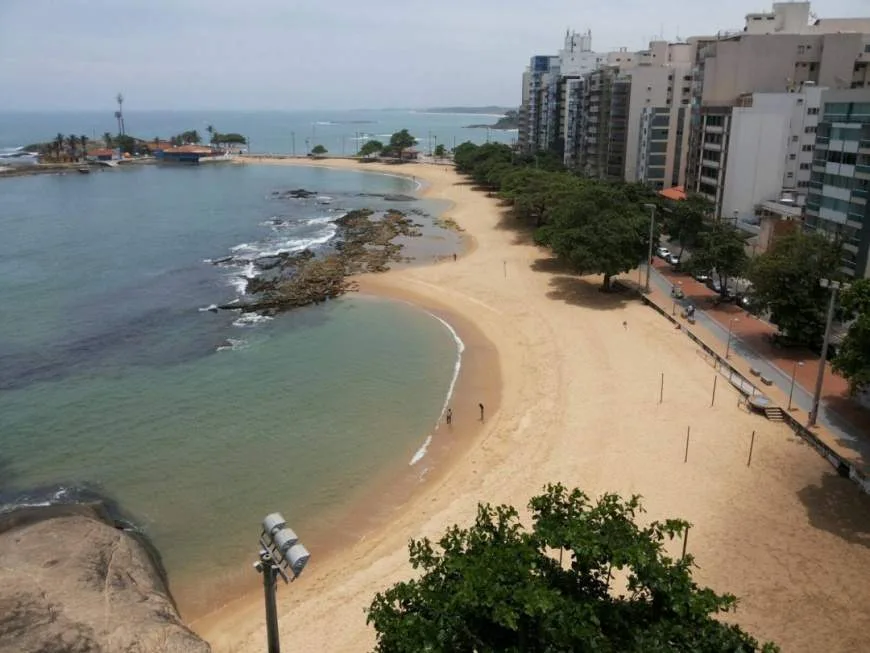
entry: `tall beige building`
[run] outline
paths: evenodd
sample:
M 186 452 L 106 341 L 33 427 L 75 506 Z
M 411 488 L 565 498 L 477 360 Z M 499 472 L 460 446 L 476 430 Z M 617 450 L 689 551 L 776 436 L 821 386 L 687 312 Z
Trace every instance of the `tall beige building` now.
M 694 57 L 691 120 L 686 177 L 688 190 L 702 193 L 715 203 L 718 214 L 722 215 L 727 197 L 749 197 L 754 191 L 739 185 L 752 182 L 748 175 L 727 175 L 729 159 L 746 159 L 750 156 L 740 148 L 758 146 L 747 138 L 732 139 L 733 111 L 750 95 L 795 93 L 812 86 L 836 89 L 870 87 L 870 18 L 838 19 L 818 19 L 813 16 L 808 2 L 774 3 L 771 12 L 747 14 L 743 31 L 732 33 L 720 33 L 716 38 L 700 40 Z M 713 184 L 709 152 L 719 151 L 717 175 Z M 779 156 L 791 156 L 784 146 Z M 806 189 L 795 187 L 799 194 Z

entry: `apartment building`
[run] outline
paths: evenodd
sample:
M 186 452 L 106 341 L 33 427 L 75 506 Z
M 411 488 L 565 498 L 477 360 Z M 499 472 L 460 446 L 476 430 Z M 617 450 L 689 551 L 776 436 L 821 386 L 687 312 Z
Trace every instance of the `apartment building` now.
M 559 56 L 537 55 L 531 58 L 529 66 L 523 76 L 522 102 L 519 115 L 519 128 L 518 139 L 520 148 L 526 151 L 536 151 L 549 148 L 553 143 L 557 121 L 557 85 L 559 78 Z
M 572 157 L 576 166 L 585 175 L 591 178 L 621 180 L 624 176 L 631 79 L 616 66 L 605 66 L 585 76 L 577 114 L 579 119 L 577 145 Z
M 637 63 L 625 69 L 631 80 L 631 88 L 626 161 L 624 176 L 625 181 L 638 181 L 652 185 L 656 189 L 684 184 L 684 155 L 687 146 L 693 46 L 689 43 L 672 43 L 658 41 L 650 43 L 649 49 L 638 53 Z
M 843 241 L 843 271 L 856 278 L 870 278 L 870 89 L 826 90 L 821 97 L 821 117 L 816 134 L 815 149 L 808 195 L 805 208 L 804 221 L 806 230 L 817 231 Z
M 792 92 L 774 93 L 749 93 L 738 98 L 735 106 L 712 108 L 701 115 L 700 152 L 696 191 L 708 198 L 715 205 L 718 215 L 751 221 L 761 203 L 787 196 L 798 206 L 802 205 L 808 189 L 822 90 L 809 82 Z
M 870 19 L 811 19 L 809 2 L 774 3 L 772 12 L 748 14 L 743 31 L 698 40 L 694 62 L 686 185 L 689 190 L 703 193 L 715 202 L 718 215 L 749 214 L 756 199 L 774 200 L 784 193 L 795 191 L 796 202 L 801 203 L 808 189 L 808 165 L 814 139 L 812 114 L 806 111 L 800 118 L 799 100 L 805 109 L 810 108 L 814 96 L 808 88 L 859 88 L 870 85 Z M 769 167 L 754 166 L 764 179 L 744 173 L 754 153 L 759 150 L 759 139 L 766 143 L 762 156 Z M 789 124 L 788 143 L 801 149 L 782 148 L 783 122 Z M 773 189 L 780 170 L 784 173 L 782 187 Z M 784 162 L 773 165 L 776 151 L 786 158 Z M 803 97 L 789 101 L 786 95 L 802 93 Z
M 526 151 L 548 150 L 562 152 L 566 150 L 566 142 L 576 140 L 576 123 L 570 117 L 577 114 L 577 104 L 584 75 L 596 69 L 604 60 L 604 56 L 591 51 L 591 32 L 580 33 L 568 31 L 562 48 L 556 56 L 545 55 L 532 57 L 530 64 L 523 76 L 523 89 L 518 140 L 520 148 Z

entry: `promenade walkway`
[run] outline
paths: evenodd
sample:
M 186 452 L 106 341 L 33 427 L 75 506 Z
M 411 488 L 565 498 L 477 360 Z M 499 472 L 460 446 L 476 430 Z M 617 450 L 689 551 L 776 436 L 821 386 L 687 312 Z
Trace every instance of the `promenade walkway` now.
M 744 360 L 749 368 L 757 369 L 774 384 L 764 392 L 786 409 L 793 371 L 796 379 L 792 399 L 792 415 L 805 424 L 812 404 L 812 395 L 818 371 L 819 356 L 805 349 L 776 347 L 770 337 L 778 331 L 775 326 L 750 314 L 733 304 L 714 305 L 712 300 L 717 294 L 688 275 L 676 272 L 664 261 L 656 259 L 651 277 L 652 299 L 661 306 L 670 308 L 679 314 L 682 308 L 691 303 L 696 307 L 696 324 L 692 330 L 704 329 L 713 339 L 703 338 L 710 344 L 718 341 L 723 353 L 727 347 L 729 322 L 732 330 L 730 352 L 732 363 L 736 356 Z M 870 469 L 870 411 L 849 398 L 847 381 L 834 372 L 828 362 L 823 384 L 817 430 L 827 432 L 827 437 L 823 437 L 831 446 L 866 470 Z M 675 302 L 670 295 L 672 286 L 678 283 L 682 287 L 685 297 Z

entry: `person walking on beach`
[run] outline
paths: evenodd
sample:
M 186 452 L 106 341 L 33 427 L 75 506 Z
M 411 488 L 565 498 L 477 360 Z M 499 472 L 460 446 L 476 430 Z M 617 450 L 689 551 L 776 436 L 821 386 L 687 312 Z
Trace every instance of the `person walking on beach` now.
M 454 263 L 457 259 L 457 254 L 455 253 L 453 253 L 453 257 Z
M 446 423 L 448 426 L 452 425 L 452 409 L 448 408 L 445 414 L 445 419 Z
M 484 405 L 481 403 L 479 403 L 480 415 L 480 421 L 483 422 L 484 420 Z
M 625 330 L 627 330 L 627 321 L 623 321 L 623 323 L 622 323 Z

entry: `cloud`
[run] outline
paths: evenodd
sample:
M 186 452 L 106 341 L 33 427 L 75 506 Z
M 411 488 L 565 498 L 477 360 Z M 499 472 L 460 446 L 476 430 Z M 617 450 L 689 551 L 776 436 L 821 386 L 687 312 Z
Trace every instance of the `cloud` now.
M 521 72 L 532 54 L 556 52 L 566 29 L 592 30 L 595 50 L 604 51 L 622 46 L 638 50 L 659 34 L 669 39 L 742 26 L 744 13 L 758 9 L 757 0 L 733 0 L 730 4 L 709 0 L 615 0 L 586 8 L 574 0 L 441 0 L 437 2 L 417 0 L 171 0 L 0 0 L 0 110 L 39 107 L 81 109 L 105 107 L 120 89 L 131 107 L 143 109 L 224 108 L 304 109 L 451 104 L 518 104 Z M 867 14 L 866 0 L 829 0 L 823 8 L 829 17 Z

